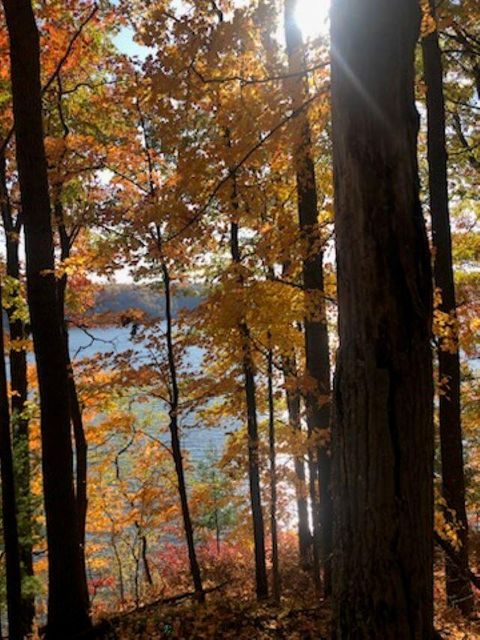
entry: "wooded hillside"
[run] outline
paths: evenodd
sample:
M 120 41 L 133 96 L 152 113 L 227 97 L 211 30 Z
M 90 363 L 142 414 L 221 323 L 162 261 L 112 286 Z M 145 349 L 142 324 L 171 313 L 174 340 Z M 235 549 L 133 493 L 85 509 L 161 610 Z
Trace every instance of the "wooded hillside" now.
M 480 638 L 480 225 L 480 5 L 476 0 L 269 0 L 2 0 L 0 14 L 0 423 L 0 638 L 62 640 L 101 638 L 249 640 L 439 640 Z

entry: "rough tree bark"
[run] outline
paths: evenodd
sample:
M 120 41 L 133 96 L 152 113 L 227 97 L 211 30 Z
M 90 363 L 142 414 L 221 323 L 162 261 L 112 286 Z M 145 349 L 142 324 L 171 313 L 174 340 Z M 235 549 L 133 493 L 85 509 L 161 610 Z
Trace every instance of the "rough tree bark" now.
M 305 338 L 306 368 L 315 383 L 315 389 L 305 394 L 308 432 L 317 440 L 315 448 L 319 488 L 317 507 L 314 494 L 312 498 L 312 512 L 319 522 L 314 524 L 313 530 L 318 529 L 319 540 L 314 546 L 314 565 L 316 545 L 320 550 L 320 560 L 324 574 L 324 591 L 329 594 L 331 587 L 332 521 L 333 517 L 330 485 L 331 477 L 331 460 L 327 437 L 321 437 L 322 433 L 327 434 L 330 427 L 331 389 L 328 329 L 327 325 L 324 294 L 323 253 L 321 246 L 321 237 L 318 225 L 318 202 L 311 139 L 311 130 L 307 112 L 301 112 L 297 118 L 298 136 L 294 148 L 294 160 L 296 175 L 299 224 L 305 239 L 305 255 L 303 261 L 303 282 L 306 299 Z M 298 73 L 305 68 L 304 48 L 301 32 L 295 18 L 296 0 L 285 0 L 285 33 L 290 72 Z M 294 109 L 299 108 L 308 97 L 308 85 L 305 77 L 300 75 L 289 79 L 287 83 Z
M 28 394 L 26 349 L 22 346 L 27 337 L 27 330 L 23 320 L 18 316 L 16 308 L 9 306 L 6 310 L 8 319 L 10 343 L 9 358 L 11 397 L 10 401 L 12 441 L 19 520 L 19 544 L 22 573 L 29 578 L 33 578 L 32 529 L 32 511 L 30 477 L 29 424 L 24 412 Z M 0 189 L 1 211 L 5 234 L 6 275 L 20 284 L 20 270 L 19 245 L 22 226 L 21 213 L 14 216 L 8 191 L 5 156 L 0 153 Z M 29 633 L 32 628 L 35 611 L 35 601 L 33 593 L 26 593 L 22 590 L 22 618 L 25 633 Z
M 82 579 L 81 552 L 78 536 L 73 479 L 73 467 L 66 364 L 54 271 L 53 243 L 47 169 L 43 137 L 39 54 L 39 37 L 30 0 L 3 0 L 10 41 L 11 74 L 17 157 L 21 195 L 22 214 L 25 226 L 27 289 L 40 392 L 43 479 L 49 558 L 49 592 L 47 634 L 48 640 L 63 638 L 86 629 L 89 625 L 88 605 L 84 596 L 86 589 Z
M 8 627 L 8 637 L 12 640 L 23 640 L 23 625 L 22 616 L 23 612 L 21 592 L 21 574 L 15 485 L 12 447 L 10 429 L 10 414 L 4 352 L 3 308 L 0 304 L 0 453 L 2 518 L 5 555 Z M 1 298 L 1 284 L 0 286 L 0 300 Z
M 431 342 L 432 310 L 432 278 L 428 243 L 419 198 L 417 151 L 418 118 L 414 98 L 414 54 L 421 20 L 418 0 L 333 0 L 331 15 L 333 137 L 340 347 L 336 374 L 334 447 L 335 549 L 333 592 L 335 637 L 339 640 L 427 640 L 433 638 L 433 385 Z
M 438 379 L 443 391 L 439 397 L 439 413 L 442 479 L 442 492 L 446 503 L 445 516 L 455 526 L 460 546 L 456 552 L 458 561 L 454 562 L 446 555 L 446 588 L 448 604 L 459 608 L 466 615 L 472 612 L 473 596 L 469 578 L 468 535 L 468 524 L 465 503 L 465 486 L 462 435 L 460 383 L 460 361 L 458 349 L 458 336 L 454 335 L 454 352 L 450 340 L 447 347 L 439 336 L 437 349 L 438 365 Z M 438 34 L 436 30 L 422 40 L 424 75 L 427 88 L 428 152 L 430 207 L 435 252 L 434 261 L 434 282 L 441 294 L 440 311 L 449 315 L 452 320 L 451 328 L 456 332 L 456 301 L 452 257 L 452 249 L 450 225 L 445 122 L 445 106 L 443 90 L 443 66 Z M 431 0 L 430 5 L 432 14 L 435 18 L 435 2 Z

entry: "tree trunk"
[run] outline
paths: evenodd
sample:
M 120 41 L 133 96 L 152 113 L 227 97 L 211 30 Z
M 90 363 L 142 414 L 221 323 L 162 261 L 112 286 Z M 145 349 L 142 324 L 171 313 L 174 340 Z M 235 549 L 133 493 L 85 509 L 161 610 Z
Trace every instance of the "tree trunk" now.
M 324 590 L 329 594 L 331 583 L 332 521 L 333 515 L 330 485 L 331 465 L 329 442 L 331 395 L 329 344 L 324 295 L 323 254 L 321 248 L 321 236 L 318 224 L 318 208 L 315 172 L 311 146 L 311 131 L 307 113 L 301 112 L 298 117 L 299 134 L 294 147 L 294 159 L 297 187 L 297 198 L 300 229 L 304 237 L 306 246 L 303 261 L 303 281 L 306 303 L 305 336 L 306 369 L 316 387 L 305 394 L 308 434 L 313 436 L 319 487 L 319 505 L 312 504 L 312 512 L 318 514 L 318 543 L 324 575 Z M 302 35 L 295 18 L 296 0 L 285 0 L 285 33 L 290 72 L 299 73 L 305 66 Z M 300 75 L 288 80 L 293 109 L 298 109 L 308 97 L 308 86 L 306 78 Z
M 247 416 L 248 444 L 248 470 L 251 506 L 253 526 L 257 600 L 263 600 L 268 598 L 268 582 L 266 566 L 265 539 L 263 515 L 261 497 L 257 415 L 256 402 L 256 393 L 255 372 L 251 348 L 250 331 L 245 321 L 241 320 L 238 328 L 242 346 L 242 366 L 244 379 Z M 241 258 L 238 234 L 238 223 L 231 222 L 231 254 L 234 264 L 238 266 L 241 264 Z M 236 188 L 236 181 L 234 180 L 232 203 L 236 209 L 238 208 Z M 243 286 L 243 279 L 239 275 L 239 285 Z
M 270 512 L 271 539 L 272 549 L 272 595 L 275 602 L 279 603 L 281 589 L 279 563 L 278 544 L 277 509 L 277 483 L 276 460 L 275 414 L 274 403 L 273 376 L 273 354 L 271 346 L 268 351 L 267 376 L 268 374 L 268 396 L 269 418 L 269 452 L 270 474 L 270 491 L 271 495 Z
M 331 13 L 332 35 L 332 104 L 340 349 L 336 374 L 334 447 L 335 553 L 333 586 L 334 626 L 337 640 L 427 640 L 433 638 L 433 380 L 431 347 L 432 305 L 432 279 L 429 249 L 419 197 L 417 154 L 418 117 L 414 99 L 414 54 L 421 20 L 418 0 L 333 0 Z
M 310 530 L 308 512 L 305 466 L 303 456 L 295 455 L 294 460 L 296 501 L 297 503 L 298 525 L 299 553 L 301 565 L 304 570 L 308 569 L 310 565 L 310 549 L 312 542 L 312 538 Z M 296 434 L 301 432 L 300 401 L 300 394 L 297 388 L 291 390 L 289 379 L 296 379 L 297 371 L 294 353 L 292 356 L 283 358 L 283 368 L 285 379 L 285 388 L 289 425 L 293 432 Z
M 3 0 L 10 40 L 12 89 L 16 139 L 16 150 L 21 194 L 22 212 L 25 226 L 27 289 L 40 392 L 43 479 L 49 561 L 49 592 L 47 634 L 48 640 L 68 637 L 89 627 L 88 604 L 85 599 L 85 588 L 77 526 L 73 479 L 73 461 L 70 431 L 67 372 L 54 271 L 53 242 L 46 159 L 43 138 L 39 53 L 39 38 L 30 0 Z
M 176 471 L 182 513 L 189 558 L 190 568 L 197 601 L 204 602 L 205 594 L 202 583 L 201 574 L 196 554 L 194 538 L 186 487 L 178 424 L 179 396 L 173 339 L 170 276 L 167 265 L 162 257 L 162 269 L 164 286 L 167 348 L 170 377 L 170 431 L 173 457 Z M 158 238 L 160 238 L 159 229 L 157 229 Z M 161 245 L 159 241 L 159 249 Z
M 442 491 L 446 504 L 445 517 L 456 529 L 460 546 L 456 552 L 458 561 L 454 562 L 446 555 L 446 591 L 449 605 L 456 606 L 467 616 L 473 609 L 473 596 L 469 578 L 468 539 L 468 524 L 465 505 L 465 491 L 461 415 L 460 378 L 460 364 L 458 348 L 458 336 L 454 335 L 455 351 L 438 339 L 438 378 L 443 391 L 439 398 L 439 413 L 442 475 Z M 449 207 L 445 121 L 445 107 L 443 89 L 443 68 L 437 30 L 422 40 L 425 82 L 427 86 L 428 148 L 430 206 L 435 251 L 434 266 L 435 285 L 441 293 L 440 311 L 449 315 L 453 321 L 451 327 L 456 333 L 456 303 L 452 256 Z M 435 4 L 431 0 L 430 5 L 433 17 L 435 15 Z
M 27 339 L 27 332 L 24 323 L 16 314 L 16 309 L 8 307 L 7 312 L 9 326 L 10 344 L 9 357 L 11 398 L 10 402 L 15 480 L 17 496 L 17 506 L 19 533 L 19 544 L 21 567 L 27 578 L 33 578 L 32 529 L 32 508 L 30 475 L 29 424 L 24 412 L 28 395 L 26 350 L 24 346 L 18 346 Z M 0 157 L 0 189 L 1 211 L 5 234 L 6 264 L 6 275 L 20 283 L 19 237 L 22 225 L 20 213 L 13 219 L 7 183 L 5 157 L 2 153 Z M 35 611 L 35 595 L 22 592 L 22 619 L 24 626 L 24 633 L 31 633 Z
M 178 383 L 174 343 L 171 286 L 171 278 L 167 262 L 163 254 L 162 233 L 159 225 L 155 223 L 155 231 L 154 236 L 162 273 L 164 292 L 166 331 L 166 341 L 169 377 L 169 426 L 171 438 L 172 451 L 177 480 L 191 573 L 196 598 L 199 603 L 205 602 L 205 593 L 202 582 L 201 573 L 196 554 L 193 527 L 191 519 L 183 464 L 183 460 L 179 430 L 178 417 L 180 398 Z M 139 119 L 139 125 L 143 134 L 144 151 L 149 180 L 149 195 L 152 203 L 156 203 L 156 190 L 154 178 L 154 164 L 148 139 L 146 118 L 143 113 L 140 101 L 138 99 L 136 103 Z
M 8 625 L 8 637 L 12 640 L 23 640 L 23 626 L 22 617 L 23 611 L 21 593 L 21 575 L 16 500 L 13 459 L 11 443 L 9 405 L 4 353 L 3 312 L 3 308 L 0 304 L 0 458 L 1 480 L 2 514 L 3 534 L 5 554 L 7 601 Z
M 86 543 L 86 522 L 88 506 L 88 486 L 87 482 L 88 464 L 88 448 L 83 421 L 82 411 L 78 397 L 69 345 L 69 329 L 66 317 L 65 298 L 68 281 L 67 275 L 63 274 L 58 281 L 58 291 L 61 325 L 63 336 L 68 379 L 67 383 L 68 389 L 69 410 L 75 445 L 75 501 L 77 512 L 77 523 L 80 547 L 82 569 L 85 574 L 81 581 L 85 586 L 85 597 L 88 602 L 89 598 L 87 585 L 85 547 Z M 54 212 L 60 240 L 61 261 L 63 262 L 70 257 L 71 250 L 70 239 L 66 230 L 62 203 L 58 199 L 54 205 Z

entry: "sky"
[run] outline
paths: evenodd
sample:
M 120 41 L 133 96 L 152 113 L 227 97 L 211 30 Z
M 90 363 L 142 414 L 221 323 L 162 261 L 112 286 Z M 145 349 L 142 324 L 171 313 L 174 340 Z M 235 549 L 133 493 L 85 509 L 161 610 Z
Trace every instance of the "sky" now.
M 329 26 L 329 20 L 330 0 L 297 0 L 297 19 L 304 35 L 305 39 L 313 38 L 319 35 L 327 33 Z M 114 41 L 119 50 L 128 55 L 137 57 L 141 60 L 145 59 L 151 50 L 147 47 L 140 45 L 134 41 L 134 30 L 130 27 L 122 27 L 119 33 L 114 39 Z

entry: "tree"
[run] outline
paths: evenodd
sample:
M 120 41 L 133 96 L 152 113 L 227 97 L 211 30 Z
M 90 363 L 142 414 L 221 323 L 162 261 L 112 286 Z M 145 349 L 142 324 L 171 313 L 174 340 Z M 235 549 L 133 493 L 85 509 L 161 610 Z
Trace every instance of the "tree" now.
M 394 3 L 383 0 L 333 0 L 331 16 L 333 144 L 340 345 L 336 373 L 334 451 L 335 541 L 336 545 L 333 582 L 334 628 L 337 639 L 433 638 L 433 400 L 431 338 L 432 316 L 432 291 L 430 257 L 420 202 L 416 152 L 418 121 L 414 100 L 414 54 L 420 26 L 420 9 L 416 0 Z
M 248 469 L 255 555 L 256 591 L 258 600 L 266 599 L 268 595 L 268 581 L 266 568 L 265 537 L 261 495 L 259 459 L 259 445 L 256 392 L 255 367 L 252 352 L 251 338 L 249 328 L 244 318 L 239 318 L 238 331 L 241 343 L 242 362 L 247 420 L 248 442 Z M 239 240 L 239 225 L 235 221 L 231 223 L 230 243 L 232 260 L 238 272 L 237 283 L 239 288 L 243 288 L 243 281 L 241 273 L 241 254 Z M 238 206 L 235 175 L 234 175 L 232 191 L 232 205 L 237 212 Z
M 272 551 L 272 593 L 274 601 L 278 603 L 280 599 L 281 584 L 280 579 L 278 540 L 277 511 L 277 473 L 276 450 L 275 414 L 274 393 L 273 354 L 271 344 L 271 337 L 269 334 L 269 347 L 267 357 L 268 399 L 268 415 L 269 457 L 270 502 L 270 528 Z
M 0 304 L 0 461 L 3 534 L 5 548 L 7 593 L 8 622 L 9 638 L 13 640 L 19 640 L 23 638 L 24 625 L 21 592 L 21 577 L 16 498 L 13 459 L 10 429 L 10 414 L 4 352 L 3 308 Z
M 446 556 L 446 583 L 447 599 L 450 605 L 457 606 L 466 615 L 471 612 L 473 605 L 473 596 L 469 578 L 468 541 L 468 524 L 465 505 L 465 488 L 461 412 L 460 381 L 460 365 L 454 275 L 453 271 L 448 189 L 445 108 L 443 85 L 443 67 L 438 32 L 435 28 L 422 39 L 424 75 L 427 88 L 428 147 L 430 209 L 432 223 L 434 252 L 434 279 L 441 300 L 436 313 L 442 316 L 448 328 L 448 340 L 438 336 L 437 356 L 438 360 L 440 442 L 441 446 L 442 492 L 445 503 L 444 516 L 456 529 L 459 544 L 456 554 L 456 562 Z M 435 20 L 435 3 L 431 0 L 430 5 L 432 16 Z
M 29 306 L 40 392 L 42 443 L 42 461 L 49 561 L 49 595 L 47 637 L 51 639 L 82 631 L 89 626 L 88 605 L 85 599 L 86 588 L 82 581 L 81 553 L 76 518 L 66 363 L 55 279 L 50 200 L 43 135 L 38 33 L 30 0 L 15 2 L 4 0 L 4 6 L 10 41 L 11 75 L 17 161 L 25 228 L 27 287 Z
M 5 291 L 5 281 L 3 289 L 7 295 L 4 304 L 8 319 L 10 348 L 9 353 L 10 385 L 10 417 L 16 486 L 20 557 L 24 576 L 31 579 L 33 575 L 32 536 L 33 532 L 32 521 L 32 503 L 30 485 L 29 425 L 26 413 L 26 403 L 28 395 L 26 341 L 28 333 L 26 327 L 26 313 L 20 277 L 20 267 L 19 246 L 22 221 L 20 213 L 14 215 L 9 192 L 5 154 L 0 155 L 0 182 L 1 214 L 5 233 L 6 277 L 8 292 Z M 22 617 L 25 632 L 31 631 L 35 611 L 33 594 L 23 588 L 22 599 Z
M 305 466 L 303 456 L 297 453 L 294 457 L 295 481 L 295 489 L 297 506 L 298 524 L 298 532 L 299 552 L 301 564 L 303 569 L 309 568 L 309 554 L 312 541 L 311 536 L 308 514 L 308 506 L 306 484 Z M 300 394 L 296 380 L 297 370 L 295 354 L 293 353 L 289 356 L 285 356 L 283 360 L 283 367 L 285 382 L 285 392 L 289 423 L 292 433 L 296 436 L 301 434 L 302 430 L 300 408 Z
M 312 135 L 307 112 L 303 111 L 298 118 L 298 133 L 294 145 L 293 154 L 296 176 L 298 213 L 300 230 L 305 237 L 305 247 L 303 259 L 303 283 L 306 300 L 305 335 L 305 353 L 307 374 L 312 377 L 315 386 L 305 394 L 306 413 L 309 435 L 315 443 L 310 452 L 310 474 L 312 510 L 314 521 L 313 531 L 317 533 L 313 551 L 315 578 L 318 582 L 318 545 L 324 572 L 325 592 L 330 592 L 330 558 L 332 549 L 331 528 L 333 518 L 330 488 L 331 465 L 328 434 L 330 427 L 330 396 L 331 392 L 329 343 L 324 294 L 323 254 L 318 215 L 318 201 L 312 145 Z M 295 19 L 296 0 L 285 0 L 285 32 L 290 73 L 299 74 L 305 67 L 305 56 L 301 31 Z M 305 76 L 298 75 L 290 78 L 288 82 L 293 108 L 298 109 L 308 98 L 308 84 Z M 314 482 L 318 478 L 318 498 Z

